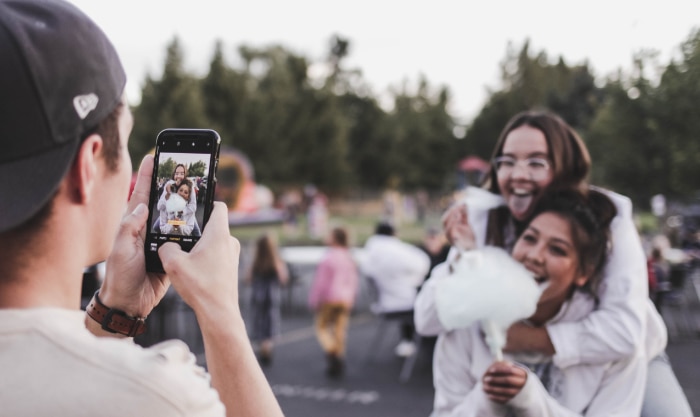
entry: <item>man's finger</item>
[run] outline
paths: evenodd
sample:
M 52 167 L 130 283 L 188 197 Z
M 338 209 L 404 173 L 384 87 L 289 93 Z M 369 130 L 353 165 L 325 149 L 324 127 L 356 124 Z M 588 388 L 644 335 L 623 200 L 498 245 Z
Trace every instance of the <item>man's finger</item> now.
M 142 203 L 147 205 L 148 203 L 150 192 L 150 184 L 154 166 L 154 159 L 152 155 L 146 155 L 142 160 L 138 173 L 135 185 L 127 206 L 127 212 L 132 212 L 138 204 Z
M 201 239 L 199 240 L 219 239 L 222 234 L 230 235 L 229 228 L 228 209 L 226 204 L 222 202 L 214 202 L 213 209 L 207 224 L 204 228 Z

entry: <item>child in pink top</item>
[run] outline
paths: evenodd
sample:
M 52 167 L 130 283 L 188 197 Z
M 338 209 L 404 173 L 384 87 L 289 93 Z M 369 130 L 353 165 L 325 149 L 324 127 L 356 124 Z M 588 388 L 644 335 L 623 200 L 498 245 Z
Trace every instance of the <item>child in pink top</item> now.
M 348 239 L 346 230 L 342 228 L 335 228 L 331 231 L 328 241 L 330 248 L 317 268 L 309 296 L 309 307 L 316 311 L 316 333 L 320 344 L 326 355 L 328 364 L 327 375 L 333 377 L 338 377 L 342 375 L 344 367 L 345 342 L 350 314 L 357 293 L 359 282 L 359 275 L 357 266 L 348 247 Z

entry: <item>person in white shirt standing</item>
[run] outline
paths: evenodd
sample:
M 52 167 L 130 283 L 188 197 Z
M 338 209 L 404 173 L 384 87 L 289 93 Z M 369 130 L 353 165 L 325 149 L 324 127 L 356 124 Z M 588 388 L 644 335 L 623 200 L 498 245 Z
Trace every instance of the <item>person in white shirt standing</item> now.
M 364 257 L 361 267 L 363 274 L 373 280 L 376 284 L 379 295 L 378 307 L 384 314 L 406 315 L 405 320 L 401 320 L 401 333 L 402 339 L 396 348 L 396 354 L 405 357 L 412 355 L 415 350 L 413 339 L 415 328 L 413 321 L 413 308 L 418 288 L 422 283 L 430 267 L 430 258 L 418 247 L 407 243 L 395 236 L 395 230 L 393 226 L 387 223 L 380 223 L 376 226 L 375 234 L 368 239 L 364 246 Z

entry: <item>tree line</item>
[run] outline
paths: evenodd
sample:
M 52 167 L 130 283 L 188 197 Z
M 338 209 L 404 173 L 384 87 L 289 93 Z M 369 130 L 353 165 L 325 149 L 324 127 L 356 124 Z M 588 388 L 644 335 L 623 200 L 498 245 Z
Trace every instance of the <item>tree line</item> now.
M 161 77 L 145 77 L 140 104 L 132 109 L 136 120 L 129 146 L 135 162 L 152 149 L 156 134 L 165 127 L 204 127 L 218 130 L 224 144 L 237 148 L 249 157 L 255 169 L 256 180 L 276 191 L 311 183 L 330 195 L 393 189 L 408 192 L 425 190 L 434 195 L 452 191 L 457 183 L 457 161 L 471 154 L 488 160 L 497 136 L 512 114 L 529 109 L 548 109 L 560 115 L 579 132 L 589 147 L 593 161 L 592 182 L 631 196 L 637 205 L 648 206 L 649 197 L 660 192 L 674 199 L 695 195 L 700 187 L 700 110 L 700 30 L 694 29 L 680 45 L 680 56 L 667 63 L 660 63 L 656 51 L 640 51 L 631 58 L 631 68 L 597 80 L 588 63 L 568 65 L 562 57 L 550 59 L 544 51 L 531 51 L 528 40 L 519 46 L 509 45 L 500 67 L 500 85 L 490 90 L 485 105 L 468 126 L 461 126 L 447 111 L 450 95 L 448 87 L 432 85 L 423 75 L 414 91 L 404 87 L 392 92 L 393 109 L 385 111 L 358 69 L 346 68 L 344 60 L 350 52 L 350 40 L 337 36 L 331 38 L 323 76 L 309 77 L 310 60 L 280 45 L 257 48 L 239 46 L 235 57 L 225 56 L 222 42 L 216 42 L 208 73 L 200 78 L 184 70 L 184 53 L 177 37 L 169 44 Z M 467 129 L 463 137 L 456 136 L 460 129 Z

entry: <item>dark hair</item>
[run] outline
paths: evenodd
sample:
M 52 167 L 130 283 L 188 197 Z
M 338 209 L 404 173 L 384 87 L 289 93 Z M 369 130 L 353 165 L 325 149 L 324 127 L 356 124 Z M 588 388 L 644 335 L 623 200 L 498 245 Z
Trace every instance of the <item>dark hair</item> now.
M 119 132 L 119 118 L 124 107 L 122 101 L 93 129 L 89 130 L 81 139 L 81 143 L 91 135 L 96 134 L 100 135 L 103 141 L 103 154 L 107 168 L 111 172 L 115 172 L 118 168 L 121 152 Z M 1 234 L 0 235 L 6 235 L 20 246 L 22 241 L 30 242 L 29 241 L 35 232 L 44 228 L 52 212 L 55 198 L 58 193 L 58 187 L 47 202 L 31 217 L 19 225 Z M 75 163 L 77 153 L 73 158 Z
M 572 237 L 578 256 L 579 261 L 578 272 L 589 277 L 583 288 L 596 296 L 603 270 L 611 244 L 610 235 L 610 224 L 617 213 L 616 207 L 606 195 L 596 190 L 592 190 L 582 193 L 572 190 L 563 190 L 547 195 L 536 204 L 532 219 L 543 213 L 554 213 L 568 220 L 571 226 Z
M 510 132 L 522 126 L 528 126 L 539 130 L 544 134 L 548 148 L 548 157 L 552 163 L 553 179 L 549 189 L 576 189 L 584 192 L 588 187 L 588 177 L 591 165 L 590 155 L 583 141 L 570 125 L 554 113 L 543 111 L 526 111 L 517 114 L 511 118 L 502 131 L 495 146 L 492 159 L 501 156 L 506 139 Z M 495 193 L 500 193 L 495 167 L 492 166 L 489 173 L 485 178 L 484 187 Z
M 180 163 L 181 164 L 177 164 L 174 169 L 172 174 L 171 179 L 174 179 L 175 175 L 176 172 L 178 167 L 183 167 L 184 172 L 184 176 L 187 177 L 187 169 L 185 165 Z
M 343 228 L 340 227 L 336 227 L 332 229 L 331 234 L 333 241 L 334 242 L 338 245 L 344 247 L 348 247 L 348 236 L 347 231 Z
M 262 275 L 268 273 L 272 273 L 276 272 L 275 263 L 277 259 L 276 246 L 274 242 L 269 235 L 265 234 L 258 238 L 256 242 L 256 248 L 252 268 L 253 278 L 257 275 Z
M 182 180 L 180 184 L 175 187 L 174 192 L 177 193 L 182 186 L 187 186 L 189 189 L 190 195 L 190 197 L 193 191 L 193 186 L 192 182 L 185 178 L 185 179 Z
M 393 226 L 388 223 L 384 222 L 377 224 L 376 228 L 375 229 L 375 234 L 380 235 L 393 236 L 395 233 Z
M 94 132 L 102 137 L 103 141 L 103 154 L 107 166 L 110 172 L 114 172 L 118 169 L 121 153 L 121 148 L 119 130 L 119 119 L 125 106 L 121 100 L 113 111 L 104 119 L 100 122 Z

